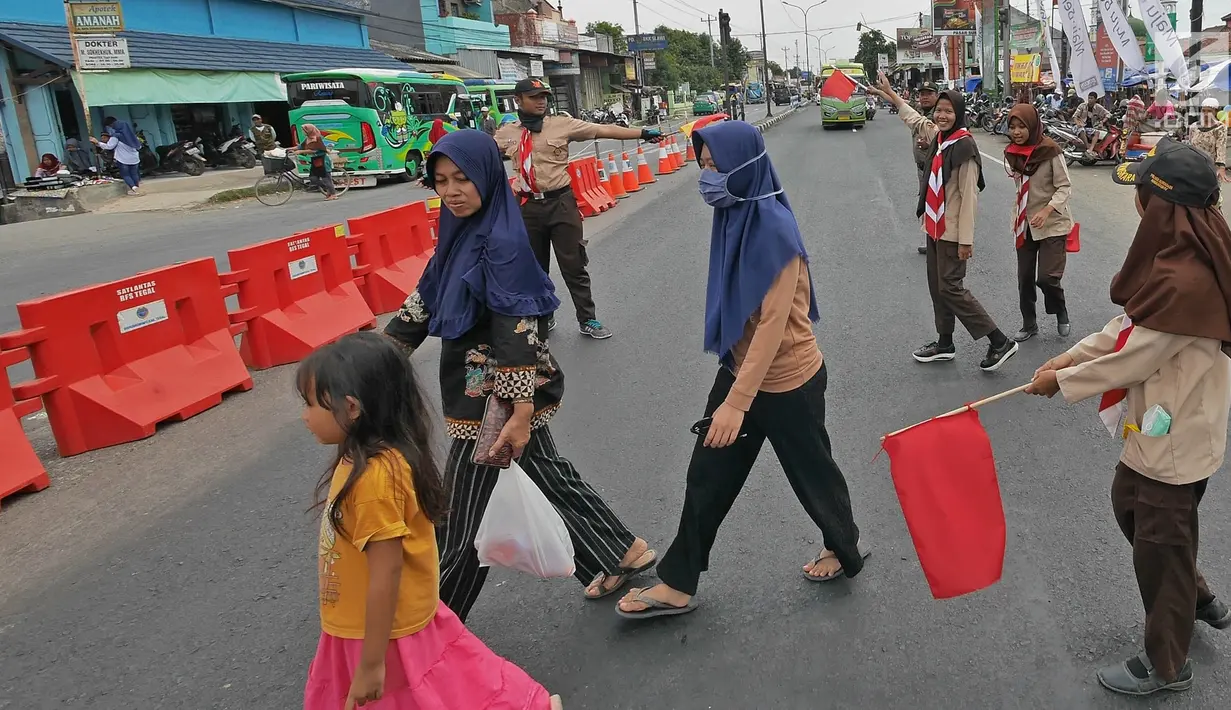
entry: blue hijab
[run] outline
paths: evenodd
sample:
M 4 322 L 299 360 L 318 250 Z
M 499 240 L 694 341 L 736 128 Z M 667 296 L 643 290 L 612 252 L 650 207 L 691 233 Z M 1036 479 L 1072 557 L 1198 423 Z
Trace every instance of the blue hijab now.
M 781 192 L 771 197 L 738 202 L 727 208 L 715 208 L 713 217 L 705 318 L 705 350 L 717 354 L 728 364 L 731 349 L 742 336 L 750 317 L 761 305 L 773 282 L 794 258 L 807 256 L 802 237 L 785 193 Z M 761 154 L 765 149 L 763 137 L 755 127 L 743 121 L 722 121 L 707 126 L 692 133 L 695 153 L 700 157 L 703 147 L 708 146 L 712 160 L 720 172 L 728 172 Z M 783 189 L 767 154 L 729 175 L 727 190 L 737 197 L 751 198 L 770 194 Z M 809 316 L 814 323 L 820 317 L 812 288 Z
M 418 284 L 418 290 L 430 314 L 429 333 L 443 339 L 457 339 L 473 328 L 486 309 L 499 314 L 517 317 L 543 316 L 554 312 L 560 305 L 552 283 L 535 258 L 518 204 L 509 184 L 497 144 L 490 136 L 478 130 L 458 130 L 450 133 L 435 143 L 426 163 L 427 182 L 432 184 L 437 160 L 443 156 L 455 163 L 478 190 L 483 204 L 478 212 L 466 218 L 457 218 L 443 205 L 440 213 L 438 244 Z
M 140 149 L 140 142 L 136 134 L 130 124 L 124 121 L 115 120 L 110 126 L 107 126 L 107 131 L 116 136 L 122 142 L 131 148 Z

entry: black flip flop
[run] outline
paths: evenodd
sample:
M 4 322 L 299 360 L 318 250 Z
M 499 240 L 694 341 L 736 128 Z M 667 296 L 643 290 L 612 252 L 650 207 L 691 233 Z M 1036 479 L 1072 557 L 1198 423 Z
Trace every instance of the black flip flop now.
M 648 605 L 646 609 L 635 612 L 626 612 L 617 606 L 616 611 L 622 617 L 632 619 L 645 619 L 668 616 L 675 616 L 689 613 L 698 608 L 699 603 L 695 597 L 690 598 L 689 603 L 683 607 L 675 606 L 644 596 L 644 589 L 634 595 L 632 600 Z
M 657 552 L 651 548 L 641 555 L 652 554 L 650 561 L 635 568 L 620 568 L 620 573 L 614 577 L 619 581 L 616 585 L 608 589 L 602 586 L 611 576 L 601 570 L 587 587 L 587 589 L 599 585 L 600 593 L 596 596 L 585 595 L 586 599 L 591 601 L 601 599 L 620 591 L 631 579 L 651 569 L 658 563 Z
M 844 576 L 844 570 L 840 567 L 832 574 L 821 576 L 815 576 L 806 571 L 802 571 L 804 578 L 812 582 L 829 582 Z M 811 564 L 815 567 L 821 560 L 837 557 L 830 550 L 824 550 L 821 554 L 814 558 Z M 870 555 L 870 548 L 859 542 L 857 545 L 857 550 L 862 558 L 867 559 Z

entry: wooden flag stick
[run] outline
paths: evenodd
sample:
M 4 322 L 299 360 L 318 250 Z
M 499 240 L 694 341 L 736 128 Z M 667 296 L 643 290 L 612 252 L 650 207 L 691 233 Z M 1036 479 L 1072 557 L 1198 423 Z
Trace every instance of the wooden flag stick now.
M 969 410 L 976 410 L 982 407 L 1023 392 L 1031 385 L 1028 383 L 1015 388 L 999 393 L 937 416 L 936 418 L 941 418 L 955 415 L 963 413 Z M 927 422 L 921 422 L 916 424 L 903 428 L 881 437 L 882 442 L 886 439 L 906 431 Z

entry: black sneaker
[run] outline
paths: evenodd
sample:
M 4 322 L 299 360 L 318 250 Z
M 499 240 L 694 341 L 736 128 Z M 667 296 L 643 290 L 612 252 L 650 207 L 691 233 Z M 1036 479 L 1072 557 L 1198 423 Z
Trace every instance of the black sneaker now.
M 980 364 L 980 369 L 986 372 L 993 372 L 997 370 L 1014 355 L 1018 352 L 1018 343 L 1011 339 L 1006 339 L 1004 343 L 999 347 L 993 345 L 989 346 L 986 357 Z
M 1024 326 L 1012 337 L 1013 341 L 1020 343 L 1024 342 L 1034 337 L 1038 334 L 1038 330 L 1037 326 L 1031 327 Z
M 1231 609 L 1217 598 L 1197 610 L 1196 619 L 1216 629 L 1224 630 L 1231 627 Z
M 917 248 L 918 253 L 921 255 L 926 255 L 927 251 L 927 247 L 926 245 L 922 245 Z
M 1111 691 L 1121 694 L 1135 696 L 1145 696 L 1161 691 L 1181 691 L 1191 689 L 1193 682 L 1193 673 L 1191 660 L 1186 660 L 1175 681 L 1168 682 L 1158 675 L 1144 652 L 1121 663 L 1101 669 L 1096 674 L 1101 685 Z
M 1063 337 L 1069 336 L 1071 332 L 1071 325 L 1067 314 L 1068 313 L 1057 315 L 1057 330 L 1059 335 Z
M 598 320 L 592 319 L 580 324 L 580 333 L 597 340 L 607 339 L 613 336 L 612 332 L 604 327 Z
M 931 342 L 916 350 L 912 355 L 917 362 L 924 363 L 928 363 L 950 361 L 954 360 L 956 356 L 956 350 L 954 345 L 943 346 L 936 342 Z
M 554 315 L 550 317 L 548 325 L 548 332 L 552 331 L 557 327 L 557 322 Z

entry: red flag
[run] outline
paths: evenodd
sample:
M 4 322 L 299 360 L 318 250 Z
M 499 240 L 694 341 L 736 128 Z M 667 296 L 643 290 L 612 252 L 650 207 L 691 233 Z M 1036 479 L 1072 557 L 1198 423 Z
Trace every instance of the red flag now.
M 958 414 L 936 418 L 886 438 L 883 445 L 889 456 L 895 488 L 919 559 L 934 598 L 947 599 L 983 589 L 999 581 L 1002 575 L 1006 538 L 1006 527 L 991 444 L 975 409 Z
M 835 69 L 832 75 L 826 79 L 822 87 L 821 96 L 835 98 L 842 102 L 848 102 L 851 96 L 857 88 L 857 84 L 840 70 Z

